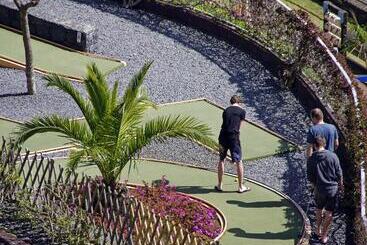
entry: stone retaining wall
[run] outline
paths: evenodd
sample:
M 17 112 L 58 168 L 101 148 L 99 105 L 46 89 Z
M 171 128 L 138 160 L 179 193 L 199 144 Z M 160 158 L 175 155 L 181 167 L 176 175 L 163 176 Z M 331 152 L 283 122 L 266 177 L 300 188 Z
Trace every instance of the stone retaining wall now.
M 97 36 L 94 27 L 87 25 L 82 25 L 78 23 L 67 22 L 55 23 L 29 14 L 29 19 L 30 31 L 32 35 L 67 47 L 81 51 L 90 51 L 91 47 L 95 44 Z M 0 5 L 0 24 L 19 30 L 20 30 L 20 23 L 19 12 L 14 8 L 1 4 Z

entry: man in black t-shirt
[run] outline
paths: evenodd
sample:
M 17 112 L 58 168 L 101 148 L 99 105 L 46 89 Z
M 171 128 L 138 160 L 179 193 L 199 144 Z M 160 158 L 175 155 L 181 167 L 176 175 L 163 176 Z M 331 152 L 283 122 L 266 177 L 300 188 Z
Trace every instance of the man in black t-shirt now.
M 242 193 L 250 190 L 251 189 L 243 185 L 243 175 L 242 154 L 240 140 L 239 138 L 241 123 L 245 121 L 246 111 L 240 107 L 241 99 L 239 96 L 235 95 L 230 99 L 231 106 L 225 109 L 222 116 L 223 121 L 219 137 L 220 151 L 220 160 L 218 166 L 218 185 L 214 186 L 217 191 L 222 191 L 222 180 L 224 172 L 224 161 L 227 155 L 228 150 L 230 150 L 232 161 L 234 164 L 235 162 L 237 166 L 238 184 L 239 182 L 238 192 Z

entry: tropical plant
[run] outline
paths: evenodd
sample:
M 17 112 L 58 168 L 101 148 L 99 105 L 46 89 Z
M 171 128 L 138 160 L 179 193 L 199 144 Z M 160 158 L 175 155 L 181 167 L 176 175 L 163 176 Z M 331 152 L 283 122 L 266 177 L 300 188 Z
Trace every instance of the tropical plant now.
M 118 94 L 119 81 L 115 82 L 112 89 L 110 89 L 104 75 L 98 69 L 95 64 L 89 65 L 87 69 L 87 74 L 84 80 L 84 84 L 88 97 L 84 98 L 78 90 L 74 88 L 71 82 L 55 74 L 45 77 L 48 87 L 55 87 L 71 96 L 80 109 L 84 116 L 85 120 L 74 120 L 56 115 L 34 118 L 20 126 L 17 132 L 17 145 L 21 144 L 33 135 L 46 132 L 56 132 L 67 138 L 76 148 L 71 151 L 68 162 L 68 167 L 73 170 L 81 163 L 86 164 L 96 164 L 106 184 L 113 185 L 119 177 L 124 167 L 138 157 L 143 147 L 154 141 L 163 142 L 169 138 L 184 138 L 217 149 L 217 144 L 211 137 L 211 131 L 208 126 L 189 116 L 159 116 L 148 121 L 143 120 L 144 115 L 148 109 L 156 108 L 155 103 L 149 98 L 147 90 L 143 85 L 144 79 L 152 63 L 145 64 L 139 72 L 133 76 L 121 98 Z

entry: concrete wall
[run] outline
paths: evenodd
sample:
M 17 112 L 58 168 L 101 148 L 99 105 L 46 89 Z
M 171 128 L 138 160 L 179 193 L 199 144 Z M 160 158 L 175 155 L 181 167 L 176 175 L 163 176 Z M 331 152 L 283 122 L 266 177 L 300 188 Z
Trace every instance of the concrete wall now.
M 96 38 L 97 38 L 96 33 L 93 27 L 88 25 L 82 25 L 70 22 L 60 23 L 55 23 L 29 14 L 29 20 L 30 30 L 31 34 L 37 37 L 48 40 L 67 47 L 81 51 L 90 51 L 91 47 L 95 44 Z M 14 28 L 20 30 L 20 22 L 19 13 L 16 9 L 0 4 L 0 24 Z

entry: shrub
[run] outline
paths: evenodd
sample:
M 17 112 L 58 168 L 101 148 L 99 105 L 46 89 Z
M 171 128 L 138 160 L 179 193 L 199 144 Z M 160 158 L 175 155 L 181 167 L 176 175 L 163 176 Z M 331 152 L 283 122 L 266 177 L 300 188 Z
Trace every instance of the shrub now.
M 215 210 L 200 202 L 186 195 L 176 192 L 175 187 L 173 186 L 169 186 L 166 179 L 163 177 L 159 184 L 155 184 L 150 188 L 146 183 L 145 186 L 140 186 L 132 190 L 131 194 L 135 196 L 138 200 L 142 202 L 153 210 L 158 215 L 169 219 L 181 225 L 190 231 L 195 233 L 201 237 L 213 239 L 219 235 L 221 231 L 221 227 Z

